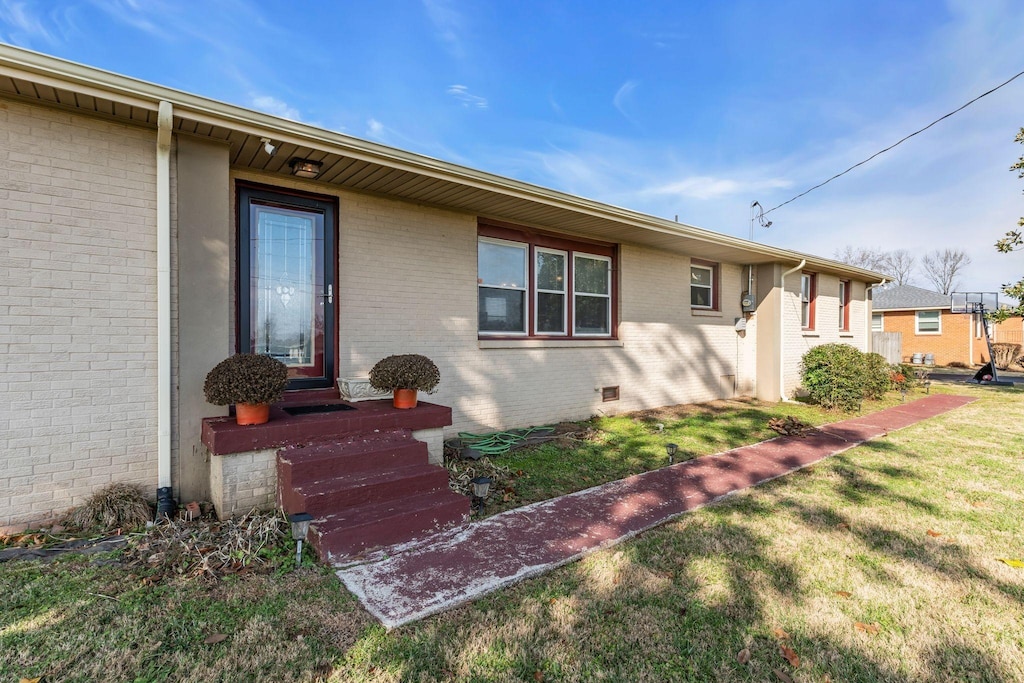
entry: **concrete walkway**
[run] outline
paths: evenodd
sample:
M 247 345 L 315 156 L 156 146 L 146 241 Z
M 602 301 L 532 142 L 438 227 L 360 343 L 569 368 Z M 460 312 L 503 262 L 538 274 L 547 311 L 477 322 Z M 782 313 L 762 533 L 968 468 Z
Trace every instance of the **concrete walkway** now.
M 731 494 L 781 476 L 872 439 L 973 402 L 972 398 L 944 395 L 934 395 L 869 415 L 827 425 L 806 438 L 782 437 L 658 469 L 510 511 L 434 535 L 385 559 L 342 569 L 336 573 L 345 585 L 386 628 L 394 628 L 474 599 L 482 595 L 565 564 Z

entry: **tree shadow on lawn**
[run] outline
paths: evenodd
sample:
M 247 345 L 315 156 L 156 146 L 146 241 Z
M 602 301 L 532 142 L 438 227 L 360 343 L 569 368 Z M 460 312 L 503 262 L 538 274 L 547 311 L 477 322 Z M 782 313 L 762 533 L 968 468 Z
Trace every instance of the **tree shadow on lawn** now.
M 855 630 L 854 622 L 888 610 L 885 593 L 860 603 L 835 596 L 837 587 L 813 571 L 814 544 L 801 546 L 813 559 L 788 558 L 785 547 L 757 520 L 786 515 L 813 536 L 827 534 L 833 548 L 849 546 L 848 571 L 868 577 L 878 586 L 902 586 L 916 600 L 943 599 L 938 595 L 914 595 L 898 565 L 907 562 L 945 581 L 970 580 L 1021 603 L 1022 587 L 1004 583 L 975 564 L 966 548 L 851 516 L 844 506 L 884 509 L 895 501 L 919 514 L 939 516 L 943 510 L 929 501 L 900 491 L 907 483 L 923 481 L 911 468 L 891 463 L 859 463 L 855 454 L 844 454 L 761 487 L 751 494 L 733 497 L 637 537 L 634 541 L 596 554 L 547 575 L 501 591 L 455 611 L 400 629 L 380 642 L 371 658 L 403 680 L 530 680 L 538 670 L 546 680 L 775 680 L 773 669 L 794 673 L 781 656 L 775 627 L 790 632 L 785 643 L 802 657 L 797 680 L 875 681 L 944 680 L 1004 681 L 1015 677 L 1005 662 L 964 638 L 957 624 L 916 632 L 896 613 L 877 635 Z M 897 457 L 917 458 L 915 453 L 885 441 L 870 449 Z M 735 655 L 745 647 L 752 653 L 749 665 L 739 665 Z M 832 610 L 839 627 L 818 619 L 820 610 Z M 812 501 L 820 489 L 836 503 Z M 803 478 L 811 487 L 805 497 L 797 490 Z
M 850 618 L 848 637 L 788 618 L 784 606 L 806 607 L 807 599 L 821 600 L 822 588 L 806 585 L 797 563 L 773 556 L 772 540 L 733 520 L 737 513 L 770 514 L 771 506 L 756 501 L 749 505 L 717 505 L 708 519 L 656 529 L 624 547 L 598 554 L 537 580 L 531 580 L 424 623 L 407 626 L 378 641 L 369 658 L 394 676 L 382 680 L 542 680 L 534 674 L 541 671 L 543 680 L 775 680 L 774 669 L 785 671 L 801 680 L 873 681 L 940 680 L 1004 681 L 1013 678 L 1001 663 L 952 632 L 920 648 L 917 671 L 889 647 L 876 648 L 890 636 L 855 632 Z M 798 676 L 780 654 L 780 641 L 797 652 L 802 660 Z M 751 652 L 751 662 L 742 666 L 735 657 L 744 647 Z M 781 641 L 774 629 L 787 630 L 788 636 Z

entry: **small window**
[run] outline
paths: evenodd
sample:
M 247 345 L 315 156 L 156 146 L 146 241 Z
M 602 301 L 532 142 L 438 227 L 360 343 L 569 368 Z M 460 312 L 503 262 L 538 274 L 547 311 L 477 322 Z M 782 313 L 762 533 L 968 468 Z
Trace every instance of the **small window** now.
M 803 273 L 801 276 L 801 290 L 800 294 L 801 314 L 801 325 L 804 330 L 813 330 L 815 325 L 816 274 L 812 273 Z
M 535 250 L 536 287 L 535 316 L 535 328 L 538 335 L 566 335 L 567 305 L 566 296 L 568 260 L 567 252 L 538 247 Z
M 850 327 L 850 281 L 840 280 L 839 285 L 839 329 L 842 331 L 849 331 Z
M 611 259 L 606 257 L 576 254 L 574 258 L 574 306 L 573 310 L 574 334 L 582 336 L 610 334 L 611 308 Z
M 711 309 L 713 306 L 713 290 L 712 286 L 713 278 L 713 272 L 711 268 L 700 266 L 691 266 L 691 305 L 695 308 L 702 308 Z
M 884 317 L 883 313 L 872 313 L 872 327 L 871 325 L 872 332 L 880 332 L 884 331 Z
M 941 334 L 941 324 L 940 311 L 935 310 L 929 311 L 916 311 L 916 334 Z
M 528 251 L 526 245 L 496 239 L 480 238 L 478 245 L 479 324 L 481 331 L 511 334 L 526 334 L 527 255 Z

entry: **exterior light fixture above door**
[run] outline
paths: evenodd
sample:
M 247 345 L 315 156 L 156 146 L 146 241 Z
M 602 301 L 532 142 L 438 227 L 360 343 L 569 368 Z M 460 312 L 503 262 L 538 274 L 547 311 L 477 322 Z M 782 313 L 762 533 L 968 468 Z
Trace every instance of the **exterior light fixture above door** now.
M 317 161 L 295 157 L 289 161 L 289 165 L 292 175 L 304 178 L 315 178 L 319 175 L 322 163 Z

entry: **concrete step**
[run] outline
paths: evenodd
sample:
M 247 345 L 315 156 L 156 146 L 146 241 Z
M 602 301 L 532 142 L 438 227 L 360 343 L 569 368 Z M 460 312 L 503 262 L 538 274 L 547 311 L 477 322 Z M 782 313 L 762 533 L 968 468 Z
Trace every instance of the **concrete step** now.
M 337 563 L 350 560 L 374 548 L 402 543 L 461 524 L 468 520 L 470 509 L 469 498 L 446 489 L 346 509 L 314 520 L 310 530 L 310 542 L 324 562 Z
M 448 490 L 448 473 L 444 468 L 425 463 L 325 478 L 318 481 L 306 483 L 293 488 L 282 488 L 279 493 L 282 506 L 287 513 L 304 512 L 320 517 L 349 508 L 401 499 L 425 493 Z

